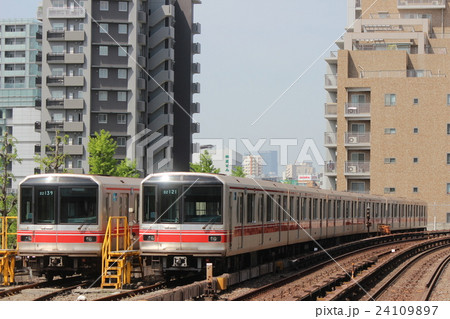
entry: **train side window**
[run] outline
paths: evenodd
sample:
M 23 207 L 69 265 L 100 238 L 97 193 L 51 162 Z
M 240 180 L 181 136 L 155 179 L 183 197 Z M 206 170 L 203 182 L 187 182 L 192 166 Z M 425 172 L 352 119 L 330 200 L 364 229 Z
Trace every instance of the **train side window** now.
M 283 205 L 281 210 L 281 214 L 283 218 L 281 219 L 280 217 L 280 220 L 284 220 L 285 221 L 289 220 L 289 217 L 290 213 L 288 207 L 288 200 L 287 196 L 283 196 L 282 203 Z
M 294 198 L 295 197 L 291 196 L 289 198 L 289 214 L 286 219 L 287 220 L 294 219 L 295 217 L 295 211 L 294 202 Z
M 264 195 L 260 195 L 259 200 L 259 221 L 262 222 L 263 222 L 264 218 Z
M 30 187 L 22 187 L 21 190 L 21 206 L 20 219 L 21 223 L 31 223 L 33 222 L 32 199 L 32 188 Z
M 144 189 L 143 208 L 143 212 L 142 216 L 143 222 L 155 222 L 156 220 L 156 187 L 152 186 L 145 186 Z M 108 203 L 108 198 L 107 201 Z
M 275 212 L 276 210 L 275 219 L 277 221 L 281 221 L 281 212 L 282 208 L 281 204 L 281 196 L 276 196 L 276 203 Z
M 301 208 L 300 203 L 300 198 L 298 197 L 296 197 L 295 202 L 295 206 L 296 206 L 295 210 L 296 214 L 295 217 L 295 221 L 298 223 L 300 220 L 300 212 Z
M 309 204 L 309 198 L 302 198 L 302 220 L 309 220 L 308 208 Z
M 348 219 L 350 218 L 350 202 L 348 201 L 344 201 L 344 202 L 345 218 Z
M 342 217 L 341 202 L 341 200 L 337 200 L 336 203 L 336 219 L 341 219 Z
M 248 194 L 247 197 L 247 223 L 254 223 L 255 221 L 255 216 L 254 212 L 255 204 L 255 194 Z
M 333 219 L 334 215 L 333 217 L 333 212 L 334 206 L 333 208 L 334 200 L 327 200 L 327 214 L 326 214 L 328 219 Z
M 266 221 L 273 221 L 273 212 L 272 214 L 273 208 L 273 196 L 271 195 L 267 195 L 266 198 L 267 212 L 266 217 Z
M 139 198 L 140 200 L 139 194 L 135 194 L 134 210 L 135 214 L 136 222 L 139 222 L 139 214 L 138 214 L 140 206 L 140 202 Z

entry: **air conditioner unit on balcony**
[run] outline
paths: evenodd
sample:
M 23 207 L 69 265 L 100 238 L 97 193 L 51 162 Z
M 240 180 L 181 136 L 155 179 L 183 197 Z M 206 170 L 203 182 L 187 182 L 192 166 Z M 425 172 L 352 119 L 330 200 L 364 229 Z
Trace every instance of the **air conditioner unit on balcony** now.
M 358 138 L 356 137 L 349 137 L 348 141 L 350 144 L 354 144 L 358 143 Z
M 357 166 L 348 166 L 347 169 L 348 172 L 352 173 L 356 173 L 357 169 Z

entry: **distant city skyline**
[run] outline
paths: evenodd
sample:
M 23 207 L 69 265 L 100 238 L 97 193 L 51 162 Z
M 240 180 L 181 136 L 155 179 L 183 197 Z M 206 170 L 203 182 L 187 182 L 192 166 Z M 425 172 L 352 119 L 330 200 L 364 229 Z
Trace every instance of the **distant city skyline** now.
M 202 34 L 195 37 L 196 41 L 202 44 L 202 52 L 194 58 L 201 64 L 201 73 L 193 78 L 201 84 L 201 92 L 194 100 L 201 103 L 201 112 L 193 117 L 201 126 L 199 134 L 194 134 L 194 138 L 227 138 L 248 139 L 255 145 L 259 139 L 281 138 L 298 140 L 297 145 L 289 146 L 289 163 L 294 163 L 306 138 L 313 139 L 321 154 L 326 154 L 323 145 L 325 93 L 323 87 L 326 64 L 323 59 L 330 54 L 327 49 L 345 32 L 347 0 L 323 0 L 312 3 L 304 0 L 281 0 L 274 5 L 273 1 L 248 0 L 244 2 L 235 0 L 223 1 L 202 0 L 202 4 L 196 6 L 194 21 L 202 25 Z M 28 0 L 12 1 L 0 0 L 0 18 L 34 18 L 40 0 Z M 295 85 L 280 98 L 278 102 L 253 125 L 265 110 L 303 73 L 305 73 Z M 261 150 L 273 150 L 277 148 L 267 144 Z

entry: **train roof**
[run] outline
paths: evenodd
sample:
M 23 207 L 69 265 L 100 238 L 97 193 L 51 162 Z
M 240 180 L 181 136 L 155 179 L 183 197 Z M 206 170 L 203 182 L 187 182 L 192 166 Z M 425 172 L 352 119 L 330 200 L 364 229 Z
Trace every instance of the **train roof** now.
M 61 181 L 75 184 L 88 183 L 90 182 L 101 185 L 104 184 L 113 184 L 136 185 L 140 185 L 142 179 L 140 178 L 121 177 L 111 176 L 80 174 L 53 173 L 52 173 L 48 174 L 40 174 L 27 176 L 20 184 L 21 185 L 36 184 L 40 183 L 57 182 Z
M 388 200 L 391 202 L 403 202 L 407 201 L 413 203 L 426 205 L 426 202 L 421 200 L 401 197 L 395 197 L 379 195 L 368 194 L 336 191 L 312 188 L 304 186 L 286 184 L 275 182 L 250 178 L 237 177 L 219 174 L 188 172 L 168 172 L 166 173 L 162 173 L 152 174 L 146 177 L 143 181 L 143 184 L 152 177 L 167 176 L 195 176 L 207 178 L 213 178 L 223 183 L 233 187 L 245 188 L 251 190 L 287 190 L 295 192 L 313 195 L 314 194 L 340 199 L 352 198 L 356 197 L 361 200 L 372 201 Z

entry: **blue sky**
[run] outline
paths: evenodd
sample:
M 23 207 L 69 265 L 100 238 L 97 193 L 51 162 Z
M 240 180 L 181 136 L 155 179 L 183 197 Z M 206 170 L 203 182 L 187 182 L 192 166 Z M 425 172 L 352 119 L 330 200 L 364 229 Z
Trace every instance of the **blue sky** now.
M 193 138 L 223 138 L 227 146 L 227 139 L 234 139 L 238 140 L 238 149 L 245 153 L 245 148 L 239 143 L 240 139 L 248 139 L 255 145 L 259 139 L 268 139 L 262 149 L 278 149 L 269 146 L 269 140 L 275 138 L 298 139 L 298 146 L 289 146 L 288 161 L 295 161 L 305 139 L 312 138 L 317 145 L 321 153 L 325 154 L 323 143 L 325 127 L 324 111 L 325 93 L 323 87 L 326 65 L 324 58 L 336 47 L 326 50 L 338 38 L 343 34 L 346 22 L 347 0 L 280 0 L 276 1 L 260 0 L 203 0 L 201 5 L 195 5 L 195 21 L 202 24 L 202 35 L 195 35 L 195 41 L 201 43 L 202 53 L 194 57 L 195 61 L 201 63 L 201 74 L 194 77 L 195 81 L 201 83 L 201 94 L 194 95 L 194 100 L 201 103 L 201 113 L 194 116 L 201 126 L 201 134 L 195 134 Z M 0 0 L 0 18 L 34 17 L 40 0 Z M 309 69 L 288 92 L 253 125 L 262 113 L 307 69 Z M 327 51 L 317 62 L 312 63 Z

